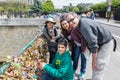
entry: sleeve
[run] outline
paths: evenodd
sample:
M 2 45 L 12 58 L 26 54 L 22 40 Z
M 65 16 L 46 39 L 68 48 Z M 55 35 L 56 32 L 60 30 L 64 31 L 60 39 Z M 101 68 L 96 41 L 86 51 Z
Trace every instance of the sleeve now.
M 60 32 L 60 31 L 57 30 L 57 28 L 54 28 L 56 35 L 56 39 L 60 39 L 62 36 Z M 56 27 L 57 27 L 57 26 L 56 25 Z
M 43 35 L 48 39 L 46 40 L 51 40 L 51 39 L 48 34 L 46 28 L 43 29 Z
M 92 12 L 91 19 L 93 19 L 94 21 L 95 16 L 94 12 L 93 14 Z
M 58 53 L 56 53 L 54 58 L 51 64 L 48 64 L 50 67 L 55 68 L 54 64 L 56 60 L 56 57 Z
M 47 66 L 46 64 L 44 68 L 49 74 L 50 72 L 50 76 L 51 75 L 54 77 L 59 78 L 63 76 L 67 71 L 70 65 L 70 62 L 67 60 L 65 60 L 65 61 L 62 65 L 60 69 L 57 69 L 53 68 L 47 64 Z
M 78 31 L 76 27 L 72 29 L 71 34 L 70 34 L 72 39 L 77 42 L 80 43 L 81 43 L 81 36 L 80 38 L 81 35 L 79 31 L 78 33 L 79 29 Z
M 86 24 L 83 25 L 85 26 L 81 28 L 81 32 L 87 42 L 88 47 L 90 50 L 90 52 L 95 53 L 97 52 L 98 48 L 99 47 L 97 43 L 98 43 L 97 36 L 98 35 L 94 33 L 92 27 L 90 25 Z M 81 26 L 82 26 L 82 25 L 81 24 Z

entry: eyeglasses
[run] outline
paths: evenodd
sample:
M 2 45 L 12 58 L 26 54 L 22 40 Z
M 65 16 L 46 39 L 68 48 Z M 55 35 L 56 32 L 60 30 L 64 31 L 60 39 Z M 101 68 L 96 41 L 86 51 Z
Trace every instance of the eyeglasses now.
M 67 20 L 68 23 L 73 22 L 73 20 L 76 18 L 74 17 L 72 18 L 68 21 Z

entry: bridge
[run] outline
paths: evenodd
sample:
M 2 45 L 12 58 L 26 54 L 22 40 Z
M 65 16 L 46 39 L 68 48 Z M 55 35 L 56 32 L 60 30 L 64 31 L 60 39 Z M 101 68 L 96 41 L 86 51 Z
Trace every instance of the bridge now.
M 29 18 L 3 18 L 1 19 L 0 17 L 0 56 L 1 54 L 0 59 L 0 61 L 4 61 L 5 60 L 4 58 L 9 55 L 15 55 L 20 52 L 20 49 L 21 51 L 23 47 L 36 36 L 38 31 L 42 28 L 42 26 L 44 23 L 45 19 Z

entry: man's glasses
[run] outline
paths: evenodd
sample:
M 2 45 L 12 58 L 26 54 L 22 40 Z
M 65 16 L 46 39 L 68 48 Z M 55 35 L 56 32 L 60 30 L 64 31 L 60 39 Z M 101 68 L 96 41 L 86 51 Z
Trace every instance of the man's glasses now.
M 73 22 L 73 20 L 76 18 L 74 17 L 72 18 L 68 21 L 67 20 L 68 23 Z

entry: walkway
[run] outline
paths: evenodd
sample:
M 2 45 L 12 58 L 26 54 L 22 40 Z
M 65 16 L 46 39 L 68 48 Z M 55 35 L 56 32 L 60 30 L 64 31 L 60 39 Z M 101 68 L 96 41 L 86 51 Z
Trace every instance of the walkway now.
M 108 23 L 107 19 L 101 18 L 96 18 L 95 20 L 103 24 L 109 25 L 117 27 L 120 27 L 120 21 L 113 20 L 109 20 L 109 21 Z

